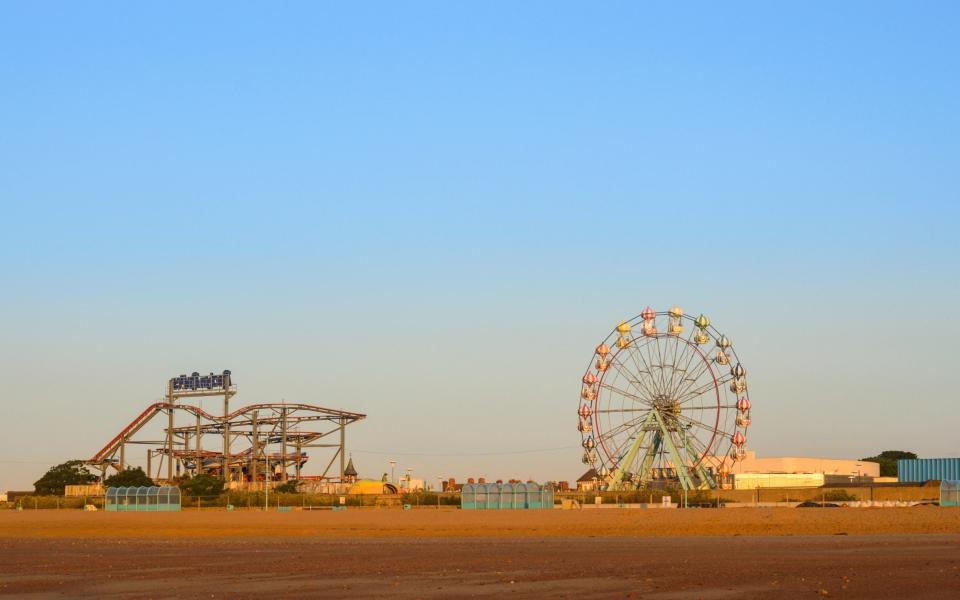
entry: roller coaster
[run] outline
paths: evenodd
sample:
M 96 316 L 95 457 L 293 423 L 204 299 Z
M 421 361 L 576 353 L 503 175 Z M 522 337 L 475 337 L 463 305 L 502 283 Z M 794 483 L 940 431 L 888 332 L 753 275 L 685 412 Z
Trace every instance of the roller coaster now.
M 316 479 L 339 483 L 344 480 L 346 427 L 365 418 L 364 414 L 300 403 L 264 403 L 245 406 L 230 412 L 230 399 L 237 393 L 229 370 L 220 375 L 182 375 L 169 381 L 165 401 L 150 405 L 85 463 L 100 470 L 102 480 L 110 469 L 122 472 L 128 465 L 128 445 L 148 445 L 146 472 L 157 481 L 172 481 L 176 476 L 206 473 L 220 477 L 232 483 L 284 482 L 290 479 Z M 214 415 L 200 407 L 184 403 L 184 399 L 207 396 L 223 396 L 223 415 Z M 315 449 L 329 459 L 320 475 L 303 475 L 309 449 Z M 163 414 L 167 417 L 162 439 L 150 439 L 144 428 Z M 339 458 L 339 469 L 331 472 Z

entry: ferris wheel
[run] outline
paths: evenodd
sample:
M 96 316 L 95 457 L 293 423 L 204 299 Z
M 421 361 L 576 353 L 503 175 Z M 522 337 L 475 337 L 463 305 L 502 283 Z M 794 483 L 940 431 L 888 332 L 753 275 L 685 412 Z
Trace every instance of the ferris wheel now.
M 649 307 L 632 319 L 620 323 L 596 348 L 582 380 L 577 426 L 582 436 L 583 462 L 594 467 L 602 486 L 609 490 L 631 489 L 658 483 L 680 485 L 684 490 L 721 487 L 726 481 L 732 464 L 743 459 L 751 408 L 744 369 L 728 337 L 718 332 L 704 314 L 692 318 L 676 305 L 660 313 Z

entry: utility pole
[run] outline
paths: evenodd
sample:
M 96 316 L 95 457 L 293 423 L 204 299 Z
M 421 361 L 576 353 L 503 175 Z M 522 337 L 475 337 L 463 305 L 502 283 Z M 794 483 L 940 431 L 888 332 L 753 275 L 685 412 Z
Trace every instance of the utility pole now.
M 268 434 L 264 447 L 264 455 L 266 464 L 265 469 L 265 499 L 264 510 L 266 513 L 269 509 L 269 493 L 271 478 L 271 471 L 269 461 L 269 454 L 268 450 L 269 438 Z
M 339 421 L 340 438 L 339 451 L 340 467 L 339 480 L 342 485 L 344 480 L 345 462 L 345 419 L 340 416 Z
M 224 394 L 223 439 L 222 476 L 226 482 L 230 482 L 229 463 L 230 442 L 229 439 L 230 432 L 229 421 L 229 387 L 225 381 L 224 388 Z
M 173 458 L 174 412 L 173 407 L 174 399 L 173 395 L 172 382 L 168 382 L 168 392 L 167 401 L 169 405 L 168 410 L 167 448 L 167 481 L 170 482 L 173 477 Z
M 287 470 L 287 466 L 286 462 L 287 458 L 287 410 L 285 407 L 281 409 L 281 434 L 282 438 L 281 443 L 281 464 L 282 472 L 281 479 L 284 483 L 288 481 Z
M 201 440 L 202 435 L 201 430 L 201 418 L 198 413 L 196 416 L 196 438 L 195 442 L 196 458 L 196 467 L 195 471 L 197 475 L 203 473 L 202 449 Z
M 254 410 L 252 417 L 252 441 L 250 467 L 251 481 L 253 484 L 253 489 L 256 490 L 257 474 L 257 465 L 259 458 L 259 446 L 258 423 L 258 411 Z

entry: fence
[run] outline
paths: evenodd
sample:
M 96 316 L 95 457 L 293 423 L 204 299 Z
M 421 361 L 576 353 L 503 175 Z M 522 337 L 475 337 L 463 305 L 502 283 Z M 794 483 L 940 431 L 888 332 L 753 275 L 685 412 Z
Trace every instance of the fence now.
M 742 505 L 792 503 L 809 501 L 842 503 L 860 501 L 901 501 L 905 502 L 934 501 L 939 499 L 939 485 L 877 485 L 871 486 L 816 487 L 802 488 L 769 488 L 704 490 L 690 491 L 687 495 L 688 506 L 713 506 L 734 503 Z M 564 492 L 559 497 L 572 499 L 584 504 L 594 504 L 597 495 L 603 504 L 647 503 L 659 504 L 663 495 L 669 495 L 675 503 L 683 503 L 683 491 L 675 489 L 610 492 Z
M 960 506 L 960 480 L 942 480 L 940 484 L 940 506 Z
M 461 508 L 466 509 L 534 509 L 553 508 L 554 500 L 554 492 L 552 487 L 539 485 L 534 483 L 499 484 L 493 483 L 485 484 L 464 484 L 461 493 Z
M 765 488 L 749 490 L 705 490 L 688 493 L 688 504 L 692 506 L 712 506 L 736 503 L 743 505 L 789 503 L 808 501 L 845 502 L 868 501 L 939 501 L 941 494 L 940 483 L 924 485 L 889 485 L 812 488 Z M 479 509 L 476 492 L 471 499 L 470 484 L 465 484 L 463 495 L 455 492 L 422 492 L 392 496 L 285 493 L 270 492 L 268 501 L 271 511 L 279 507 L 291 507 L 295 510 L 328 509 L 334 506 L 368 509 L 409 505 L 413 508 L 428 508 L 457 507 Z M 598 494 L 603 504 L 650 503 L 659 504 L 663 494 L 670 495 L 675 503 L 684 502 L 681 490 L 648 490 L 617 492 L 556 492 L 551 488 L 544 488 L 542 497 L 530 502 L 529 507 L 534 507 L 539 499 L 541 508 L 550 508 L 555 497 L 573 499 L 584 504 L 592 504 Z M 184 495 L 180 499 L 181 510 L 225 510 L 228 505 L 237 510 L 263 510 L 266 498 L 264 492 L 245 492 L 229 491 L 219 495 L 200 497 Z M 30 495 L 0 504 L 0 509 L 21 507 L 25 510 L 42 509 L 81 509 L 86 503 L 102 508 L 105 496 L 81 498 Z M 495 493 L 480 496 L 484 508 L 519 508 L 520 499 L 517 494 L 508 495 L 494 484 Z
M 176 487 L 141 486 L 139 487 L 110 487 L 106 489 L 105 504 L 105 511 L 112 512 L 130 511 L 141 512 L 176 512 L 181 510 L 181 500 L 180 489 Z
M 960 480 L 960 458 L 930 458 L 928 459 L 902 459 L 897 461 L 898 469 L 898 477 L 900 482 L 923 482 L 933 480 Z

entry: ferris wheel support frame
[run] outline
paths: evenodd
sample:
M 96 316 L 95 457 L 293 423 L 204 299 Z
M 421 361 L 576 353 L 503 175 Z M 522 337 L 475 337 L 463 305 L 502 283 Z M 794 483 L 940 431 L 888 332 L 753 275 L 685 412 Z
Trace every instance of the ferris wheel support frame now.
M 651 411 L 646 418 L 629 450 L 621 464 L 632 464 L 640 447 L 641 443 L 647 436 L 647 432 L 653 418 L 653 412 Z M 610 477 L 609 489 L 614 490 L 620 490 L 623 477 L 623 471 L 619 465 L 614 470 Z M 644 463 L 647 460 L 646 456 L 650 457 L 652 462 L 652 454 L 649 450 L 653 447 L 653 443 L 648 450 L 648 454 L 644 457 Z
M 672 436 L 657 408 L 653 408 L 651 411 L 655 416 L 661 431 L 661 439 L 666 448 L 682 487 L 686 490 L 693 489 L 694 485 L 688 471 L 685 467 L 686 462 L 682 461 Z

